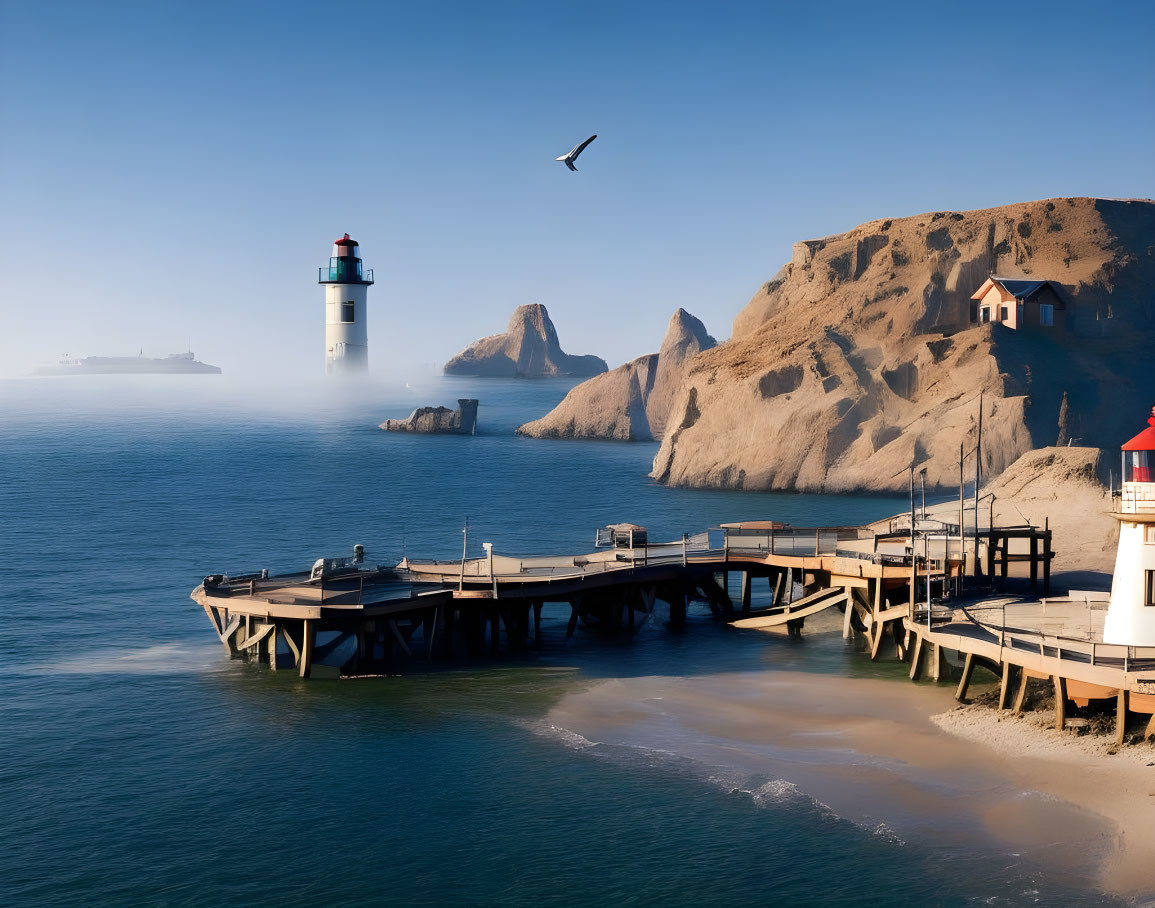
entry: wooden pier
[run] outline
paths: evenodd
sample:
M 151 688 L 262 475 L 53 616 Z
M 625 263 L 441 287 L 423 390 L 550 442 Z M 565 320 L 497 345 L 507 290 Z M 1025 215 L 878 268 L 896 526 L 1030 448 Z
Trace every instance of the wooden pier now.
M 670 626 L 683 626 L 690 603 L 705 603 L 716 617 L 738 628 L 779 629 L 799 636 L 807 618 L 832 608 L 842 611 L 842 636 L 862 635 L 872 661 L 890 653 L 910 665 L 909 678 L 943 681 L 955 674 L 947 653 L 957 653 L 959 681 L 956 696 L 964 700 L 976 668 L 990 671 L 1000 683 L 999 707 L 1022 711 L 1030 684 L 1045 681 L 1054 691 L 1057 728 L 1064 728 L 1069 707 L 1112 698 L 1116 702 L 1118 738 L 1122 742 L 1130 712 L 1149 716 L 1144 735 L 1155 735 L 1155 648 L 1110 646 L 1100 642 L 1105 601 L 1096 592 L 1038 600 L 965 597 L 967 566 L 997 583 L 1012 562 L 1028 560 L 1031 583 L 1049 588 L 1050 530 L 1027 527 L 995 528 L 959 537 L 957 526 L 926 529 L 920 546 L 893 526 L 796 528 L 770 522 L 731 524 L 672 543 L 648 544 L 642 528 L 631 528 L 628 539 L 582 555 L 516 558 L 494 554 L 455 561 L 404 560 L 394 568 L 369 568 L 356 559 L 320 559 L 311 572 L 275 577 L 209 575 L 191 594 L 203 607 L 227 653 L 309 676 L 314 666 L 341 651 L 339 670 L 345 675 L 389 675 L 417 662 L 506 656 L 543 645 L 542 611 L 546 604 L 562 604 L 570 609 L 564 638 L 572 637 L 579 625 L 606 633 L 630 633 L 651 615 L 658 599 L 668 604 Z M 767 582 L 768 606 L 752 608 L 752 586 Z M 1013 540 L 1028 540 L 1024 552 L 1009 552 Z M 738 573 L 737 595 L 731 596 L 731 573 Z

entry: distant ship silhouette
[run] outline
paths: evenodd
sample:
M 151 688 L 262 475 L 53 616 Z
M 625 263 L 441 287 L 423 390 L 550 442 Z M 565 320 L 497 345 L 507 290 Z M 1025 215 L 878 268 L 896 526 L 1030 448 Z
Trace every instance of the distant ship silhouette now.
M 219 367 L 197 361 L 192 351 L 184 353 L 171 354 L 163 358 L 145 358 L 142 353 L 137 357 L 108 357 L 94 356 L 76 359 L 63 359 L 56 364 L 37 368 L 34 373 L 38 375 L 127 374 L 219 374 L 223 371 Z

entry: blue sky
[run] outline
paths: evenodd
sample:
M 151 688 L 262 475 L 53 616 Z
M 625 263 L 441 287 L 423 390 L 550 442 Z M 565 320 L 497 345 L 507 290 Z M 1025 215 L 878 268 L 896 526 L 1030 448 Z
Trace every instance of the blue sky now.
M 501 330 L 515 305 L 538 301 L 549 307 L 567 352 L 601 354 L 613 365 L 656 348 L 672 310 L 685 306 L 722 339 L 741 305 L 789 258 L 792 241 L 843 231 L 865 220 L 1066 195 L 1155 196 L 1155 15 L 1150 4 L 618 3 L 5 3 L 0 3 L 0 374 L 11 374 L 64 353 L 168 353 L 186 347 L 234 372 L 257 368 L 312 377 L 322 371 L 322 292 L 314 280 L 334 238 L 349 231 L 378 279 L 370 294 L 370 346 L 375 367 L 402 373 L 441 363 L 471 339 Z M 596 131 L 575 175 L 551 159 Z

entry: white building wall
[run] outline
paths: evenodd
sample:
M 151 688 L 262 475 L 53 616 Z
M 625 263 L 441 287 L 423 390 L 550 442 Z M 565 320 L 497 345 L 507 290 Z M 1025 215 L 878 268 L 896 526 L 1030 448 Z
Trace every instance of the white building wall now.
M 325 284 L 325 374 L 357 372 L 366 372 L 368 368 L 367 337 L 367 284 Z M 342 321 L 342 304 L 347 301 L 354 302 L 354 320 L 351 324 Z
M 1116 562 L 1112 583 L 1110 603 L 1104 626 L 1104 643 L 1137 646 L 1155 646 L 1155 606 L 1147 606 L 1147 585 L 1146 572 L 1155 570 L 1155 523 L 1128 522 L 1124 513 L 1121 520 Z M 1155 491 L 1155 483 L 1124 483 L 1123 509 L 1134 512 L 1148 510 L 1142 505 L 1148 491 Z

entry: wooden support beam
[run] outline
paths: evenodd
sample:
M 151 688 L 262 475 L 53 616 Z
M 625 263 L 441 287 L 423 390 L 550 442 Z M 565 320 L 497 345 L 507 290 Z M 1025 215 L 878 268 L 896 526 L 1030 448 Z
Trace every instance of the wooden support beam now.
M 235 654 L 237 651 L 233 641 L 234 636 L 240 627 L 242 622 L 242 616 L 236 614 L 229 621 L 225 628 L 220 635 L 220 639 L 227 653 L 231 655 Z
M 964 661 L 962 676 L 956 689 L 955 700 L 964 703 L 975 665 L 974 656 L 972 653 L 966 653 Z
M 432 660 L 434 648 L 434 643 L 437 636 L 437 626 L 440 620 L 441 606 L 436 606 L 430 614 L 427 609 L 423 622 L 423 633 L 425 638 L 426 650 L 426 661 L 428 662 Z
M 752 579 L 750 571 L 743 571 L 741 575 L 741 613 L 743 617 L 749 617 L 751 609 L 751 585 Z
M 572 637 L 576 630 L 579 617 L 579 608 L 577 600 L 570 603 L 571 609 L 571 614 L 567 625 L 566 636 L 567 641 Z
M 853 599 L 848 599 L 844 607 L 843 625 L 842 634 L 843 639 L 850 639 L 852 627 L 852 619 L 855 606 Z
M 303 624 L 303 638 L 299 661 L 299 677 L 304 678 L 310 677 L 311 667 L 315 645 L 317 619 L 304 619 Z
M 1153 736 L 1155 736 L 1155 713 L 1153 713 L 1150 718 L 1146 727 L 1144 735 L 1145 739 L 1149 739 Z
M 769 578 L 769 584 L 771 588 L 771 603 L 773 607 L 780 607 L 785 592 L 786 570 L 779 570 L 773 577 Z
M 1022 713 L 1026 698 L 1030 677 L 1029 672 L 1024 668 L 1020 668 L 1019 672 L 1020 676 L 1018 689 L 1013 707 L 1013 714 L 1017 716 Z
M 222 628 L 218 620 L 216 610 L 206 602 L 202 605 L 213 626 L 214 631 L 220 636 L 222 632 Z
M 931 659 L 931 680 L 939 682 L 945 679 L 949 679 L 949 666 L 946 661 L 946 653 L 944 648 L 938 643 L 931 643 L 932 648 L 930 653 Z
M 1000 691 L 998 705 L 998 710 L 1004 710 L 1008 708 L 1011 679 L 1013 671 L 1013 665 L 1009 662 L 1003 662 L 1000 686 Z
M 871 643 L 870 657 L 872 661 L 876 661 L 878 657 L 880 649 L 880 645 L 886 628 L 884 623 L 873 621 L 869 632 Z
M 1116 722 L 1116 734 L 1115 741 L 1116 745 L 1121 746 L 1125 740 L 1127 711 L 1129 706 L 1129 690 L 1125 688 L 1120 688 L 1117 697 Z M 1155 721 L 1155 715 L 1153 715 L 1153 721 Z
M 1005 534 L 1002 539 L 1001 553 L 1000 576 L 1004 579 L 1008 577 L 1009 557 L 1009 543 L 1010 537 Z
M 1043 562 L 1042 566 L 1043 576 L 1043 597 L 1049 596 L 1051 592 L 1051 564 L 1052 552 L 1051 548 L 1052 538 L 1051 532 L 1048 528 L 1044 533 L 1043 540 Z
M 1054 690 L 1055 712 L 1055 724 L 1057 730 L 1061 731 L 1065 730 L 1067 691 L 1065 679 L 1056 674 L 1052 678 Z
M 1037 536 L 1033 534 L 1030 538 L 1030 579 L 1032 592 L 1037 594 L 1038 584 L 1038 573 L 1039 561 L 1038 544 L 1039 540 Z
M 274 627 L 272 624 L 259 624 L 245 639 L 237 644 L 237 650 L 246 650 L 258 646 L 272 631 Z
M 405 638 L 400 629 L 395 619 L 389 618 L 387 623 L 392 634 L 406 656 L 412 658 L 412 653 Z
M 911 657 L 911 667 L 909 673 L 910 680 L 917 681 L 921 673 L 921 668 L 923 648 L 923 638 L 920 634 L 915 634 L 912 656 Z

